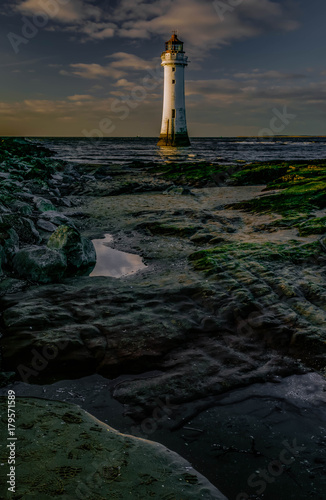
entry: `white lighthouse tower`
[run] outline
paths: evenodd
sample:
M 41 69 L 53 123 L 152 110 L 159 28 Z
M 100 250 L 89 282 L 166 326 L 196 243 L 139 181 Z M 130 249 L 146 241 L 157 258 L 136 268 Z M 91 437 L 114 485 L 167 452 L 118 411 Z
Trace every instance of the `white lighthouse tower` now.
M 190 145 L 187 129 L 185 103 L 185 85 L 184 70 L 188 63 L 188 59 L 183 50 L 183 44 L 174 32 L 171 38 L 166 44 L 166 50 L 162 54 L 161 58 L 164 69 L 164 96 L 162 124 L 160 138 L 158 144 L 160 146 L 186 147 Z

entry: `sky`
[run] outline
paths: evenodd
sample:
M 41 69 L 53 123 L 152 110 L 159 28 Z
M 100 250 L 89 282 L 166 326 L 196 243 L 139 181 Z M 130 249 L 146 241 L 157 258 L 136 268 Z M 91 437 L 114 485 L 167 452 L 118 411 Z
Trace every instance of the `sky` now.
M 188 129 L 190 137 L 298 135 L 326 135 L 326 70 L 325 61 L 326 31 L 324 27 L 326 15 L 326 2 L 322 0 L 147 0 L 0 0 L 0 135 L 26 136 L 131 137 L 157 137 L 160 131 L 163 95 L 163 73 L 160 56 L 173 29 L 177 31 L 190 62 L 186 70 L 186 102 Z

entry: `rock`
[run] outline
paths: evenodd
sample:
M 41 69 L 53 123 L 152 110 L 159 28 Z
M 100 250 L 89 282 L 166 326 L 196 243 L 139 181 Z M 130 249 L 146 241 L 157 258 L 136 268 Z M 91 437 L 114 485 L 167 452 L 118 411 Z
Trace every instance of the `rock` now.
M 14 229 L 9 229 L 4 234 L 0 234 L 0 255 L 1 259 L 4 264 L 10 264 L 14 256 L 19 249 L 19 237 Z
M 181 186 L 170 186 L 166 191 L 165 190 L 163 194 L 176 195 L 190 195 L 194 196 L 194 195 L 189 188 L 185 188 Z
M 24 227 L 24 231 L 23 234 L 19 233 L 22 240 L 23 241 L 29 243 L 39 243 L 41 242 L 41 238 L 39 233 L 35 227 L 34 223 L 31 219 L 23 218 L 22 221 Z
M 56 181 L 61 183 L 63 180 L 63 175 L 56 173 L 54 174 L 52 174 L 51 177 L 52 180 Z
M 48 248 L 61 251 L 67 257 L 68 271 L 74 274 L 85 274 L 91 272 L 96 263 L 96 252 L 93 243 L 86 238 L 81 236 L 77 230 L 68 226 L 60 226 L 51 236 L 48 242 Z
M 41 212 L 54 211 L 55 209 L 54 205 L 48 200 L 40 197 L 34 197 L 34 202 L 37 209 Z
M 11 212 L 10 211 L 9 209 L 2 204 L 0 202 L 0 214 L 7 213 Z
M 16 484 L 15 498 L 31 499 L 35 497 L 43 500 L 62 499 L 146 499 L 154 497 L 158 499 L 209 500 L 227 500 L 225 496 L 203 476 L 193 469 L 189 462 L 160 444 L 123 434 L 97 420 L 78 406 L 56 401 L 26 398 L 16 398 L 17 427 L 24 445 L 16 448 L 16 464 L 20 479 Z M 6 485 L 8 468 L 2 466 L 0 471 L 2 483 Z M 7 397 L 0 400 L 2 413 L 7 412 Z
M 74 224 L 68 217 L 61 213 L 56 211 L 57 210 L 51 210 L 42 214 L 42 219 L 45 220 L 49 221 L 53 224 L 58 226 L 59 225 L 64 225 L 68 226 L 75 227 Z
M 44 219 L 39 219 L 37 222 L 37 226 L 41 229 L 48 232 L 53 232 L 58 228 L 54 224 L 49 221 L 43 220 Z
M 3 234 L 7 234 L 9 229 L 14 229 L 19 237 L 19 241 L 29 244 L 39 243 L 41 240 L 40 236 L 32 220 L 28 218 L 24 217 L 17 213 L 7 213 L 1 215 L 0 222 L 0 232 Z
M 227 240 L 225 238 L 218 236 L 210 240 L 210 244 L 215 245 L 224 244 L 222 243 L 227 243 Z
M 7 294 L 12 294 L 20 292 L 24 290 L 27 284 L 25 281 L 20 280 L 8 277 L 3 277 L 0 281 L 0 297 L 2 297 L 6 295 Z
M 199 244 L 203 243 L 207 243 L 213 239 L 213 236 L 209 233 L 202 231 L 200 231 L 196 233 L 189 239 L 194 243 Z
M 27 203 L 16 200 L 12 206 L 12 207 L 14 210 L 24 215 L 31 215 L 33 211 L 33 210 L 32 206 Z
M 15 377 L 15 372 L 0 372 L 0 388 L 3 387 L 7 386 L 9 383 L 14 381 Z
M 28 202 L 33 202 L 33 200 L 35 197 L 34 195 L 29 192 L 20 191 L 22 192 L 17 192 L 15 193 L 17 197 L 23 200 L 30 201 Z
M 63 277 L 67 268 L 67 262 L 64 255 L 60 252 L 54 250 L 47 247 L 30 246 L 18 251 L 13 260 L 13 267 L 15 271 L 20 277 L 42 283 L 56 282 Z
M 324 251 L 326 252 L 326 235 L 323 235 L 319 240 L 321 246 Z
M 71 200 L 69 198 L 65 197 L 64 197 L 60 199 L 61 203 L 61 204 L 69 208 L 72 206 Z

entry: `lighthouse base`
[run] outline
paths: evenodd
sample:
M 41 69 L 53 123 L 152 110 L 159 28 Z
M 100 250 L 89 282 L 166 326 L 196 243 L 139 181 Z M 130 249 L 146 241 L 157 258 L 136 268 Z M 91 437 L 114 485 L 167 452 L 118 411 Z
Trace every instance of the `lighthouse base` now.
M 181 133 L 172 135 L 161 134 L 157 145 L 163 147 L 165 146 L 170 147 L 187 147 L 191 145 L 189 138 L 187 133 Z

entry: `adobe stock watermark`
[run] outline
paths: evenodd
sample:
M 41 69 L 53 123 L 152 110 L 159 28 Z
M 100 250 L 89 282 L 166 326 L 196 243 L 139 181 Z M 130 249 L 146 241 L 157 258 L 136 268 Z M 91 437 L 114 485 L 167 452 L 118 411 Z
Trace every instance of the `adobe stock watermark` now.
M 153 411 L 151 415 L 143 420 L 138 426 L 131 427 L 131 431 L 132 435 L 145 439 L 147 438 L 157 430 L 158 430 L 161 424 L 168 420 L 173 419 L 173 413 L 179 409 L 178 406 L 171 404 L 169 396 L 165 396 L 165 403 L 160 397 L 156 401 L 156 406 Z
M 7 37 L 15 53 L 18 54 L 20 50 L 20 46 L 28 44 L 29 41 L 36 37 L 40 30 L 46 27 L 50 19 L 55 18 L 59 11 L 61 6 L 67 5 L 71 0 L 38 0 L 39 9 L 41 10 L 29 18 L 25 16 L 21 17 L 22 25 L 20 34 L 8 32 Z
M 243 0 L 214 0 L 213 5 L 215 10 L 221 22 L 225 20 L 225 15 L 228 13 L 232 13 L 236 8 L 237 7 L 245 1 Z
M 297 444 L 297 439 L 294 439 L 291 445 L 286 439 L 282 443 L 284 447 L 280 453 L 277 459 L 271 461 L 265 469 L 260 469 L 256 471 L 248 477 L 247 484 L 251 488 L 255 488 L 255 495 L 262 495 L 270 484 L 275 483 L 276 479 L 282 475 L 287 467 L 294 463 L 300 453 L 306 450 L 306 446 Z M 251 495 L 245 492 L 242 492 L 237 495 L 236 500 L 247 500 L 253 497 Z
M 68 341 L 57 342 L 55 345 L 47 345 L 43 346 L 41 352 L 35 349 L 36 348 L 31 349 L 32 358 L 29 366 L 21 364 L 17 366 L 17 371 L 21 378 L 23 382 L 28 383 L 31 377 L 37 377 L 40 373 L 46 369 L 50 362 L 57 358 L 60 352 L 64 350 L 68 345 Z
M 270 120 L 269 127 L 263 128 L 259 131 L 258 136 L 261 140 L 271 139 L 277 135 L 280 135 L 293 120 L 297 118 L 297 115 L 288 112 L 286 106 L 284 105 L 282 110 L 276 109 L 278 108 L 273 108 L 272 111 L 273 116 Z
M 141 85 L 135 85 L 129 94 L 118 99 L 113 100 L 110 107 L 110 111 L 120 120 L 123 121 L 127 119 L 132 111 L 138 108 L 147 98 L 150 92 L 154 91 L 160 84 L 163 78 L 161 71 L 161 63 L 155 67 L 154 70 L 148 68 L 148 73 L 142 80 Z M 115 132 L 117 127 L 113 119 L 109 118 L 104 118 L 99 123 L 98 127 L 91 130 L 83 129 L 81 134 L 86 138 L 90 138 L 95 139 L 95 144 L 104 137 L 104 133 L 109 135 Z

